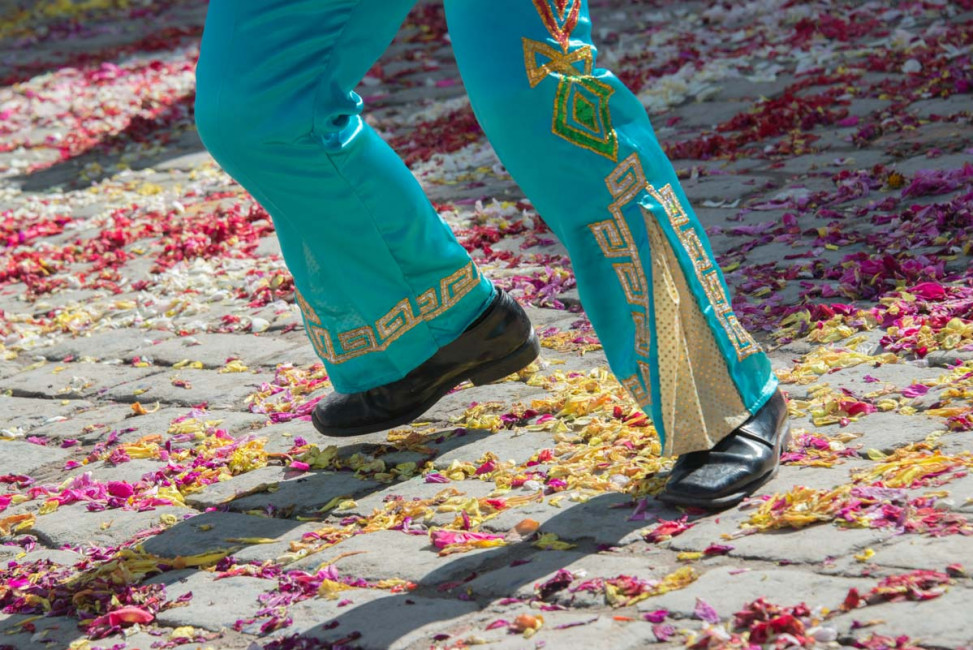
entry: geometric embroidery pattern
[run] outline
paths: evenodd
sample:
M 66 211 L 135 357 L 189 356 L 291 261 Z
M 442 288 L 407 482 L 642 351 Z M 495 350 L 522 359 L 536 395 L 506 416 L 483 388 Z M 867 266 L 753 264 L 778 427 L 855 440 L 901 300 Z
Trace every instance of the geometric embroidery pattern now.
M 742 360 L 761 351 L 760 347 L 745 328 L 741 325 L 733 310 L 716 268 L 698 236 L 671 185 L 667 185 L 659 190 L 649 185 L 647 189 L 651 196 L 661 204 L 687 255 L 692 262 L 695 274 L 720 324 L 726 333 L 736 352 L 738 360 Z
M 586 45 L 570 53 L 563 53 L 545 43 L 523 37 L 523 43 L 525 66 L 531 87 L 535 87 L 548 76 L 557 73 L 570 76 L 575 75 L 590 75 L 593 69 L 593 56 L 591 47 Z M 581 65 L 580 70 L 575 66 Z
M 615 90 L 609 85 L 591 76 L 561 76 L 555 97 L 554 113 L 552 131 L 572 143 L 604 156 L 612 160 L 617 160 L 618 144 L 616 133 L 612 127 L 608 101 Z
M 404 298 L 373 324 L 338 333 L 336 339 L 323 325 L 321 320 L 300 292 L 296 292 L 296 300 L 302 312 L 309 337 L 318 355 L 332 364 L 339 364 L 363 355 L 386 350 L 390 344 L 421 323 L 433 319 L 450 309 L 479 284 L 479 271 L 472 261 L 456 272 L 442 279 L 437 287 L 429 288 L 418 296 L 415 306 L 409 298 Z
M 529 82 L 532 88 L 549 76 L 558 80 L 553 109 L 552 133 L 576 145 L 617 162 L 619 140 L 611 123 L 609 104 L 614 88 L 592 75 L 594 55 L 590 45 L 584 45 L 574 51 L 570 51 L 570 36 L 578 22 L 583 0 L 532 0 L 541 19 L 551 36 L 561 47 L 561 52 L 547 44 L 523 38 L 525 66 Z
M 665 454 L 680 453 L 682 449 L 710 448 L 749 417 L 704 314 L 689 287 L 672 246 L 653 214 L 640 205 L 648 235 L 652 277 L 650 282 L 624 211 L 647 192 L 661 205 L 679 239 L 678 246 L 687 252 L 708 300 L 726 328 L 741 359 L 759 351 L 758 345 L 739 324 L 730 308 L 716 269 L 707 256 L 686 212 L 670 184 L 658 191 L 647 182 L 638 153 L 633 153 L 615 167 L 605 181 L 613 200 L 609 207 L 612 218 L 588 225 L 602 253 L 610 262 L 629 306 L 635 330 L 635 354 L 638 373 L 619 380 L 642 408 L 656 401 L 662 415 L 662 427 L 667 433 Z M 649 359 L 652 346 L 656 350 L 659 394 L 653 394 Z
M 577 24 L 582 4 L 581 0 L 532 0 L 545 26 L 552 36 L 561 46 L 564 53 L 568 51 L 570 43 L 570 36 Z
M 608 207 L 613 219 L 590 224 L 589 228 L 605 257 L 613 260 L 612 265 L 631 310 L 631 315 L 635 328 L 635 353 L 639 358 L 640 377 L 635 376 L 620 380 L 642 408 L 650 404 L 650 395 L 647 389 L 651 384 L 648 361 L 651 340 L 649 288 L 639 251 L 623 213 L 624 207 L 633 201 L 648 185 L 638 155 L 633 153 L 618 165 L 606 179 L 606 185 L 614 200 Z

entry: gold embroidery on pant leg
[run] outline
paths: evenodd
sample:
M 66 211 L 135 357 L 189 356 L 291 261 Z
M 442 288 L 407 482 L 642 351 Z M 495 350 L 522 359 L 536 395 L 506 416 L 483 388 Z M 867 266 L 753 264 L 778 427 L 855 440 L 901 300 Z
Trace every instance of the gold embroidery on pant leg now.
M 303 296 L 299 291 L 295 290 L 295 295 L 296 301 L 304 317 L 304 318 L 317 325 L 321 325 L 321 322 L 315 311 L 311 307 Z
M 645 313 L 632 311 L 631 316 L 634 323 L 636 332 L 634 349 L 636 354 L 648 358 L 650 355 L 650 330 Z
M 583 0 L 533 0 L 534 5 L 546 28 L 555 40 L 560 44 L 563 51 L 567 54 L 570 44 L 570 36 L 577 25 Z
M 590 76 L 593 68 L 593 55 L 592 48 L 586 45 L 570 53 L 562 53 L 544 43 L 523 37 L 523 44 L 525 64 L 531 88 L 535 87 L 548 76 L 557 73 L 569 76 Z M 546 63 L 539 63 L 541 56 L 548 59 Z M 582 66 L 580 70 L 575 67 L 579 62 Z
M 583 0 L 533 0 L 541 19 L 551 36 L 561 47 L 562 52 L 544 43 L 523 37 L 524 60 L 530 87 L 535 87 L 549 76 L 557 79 L 552 120 L 552 133 L 582 148 L 617 161 L 619 140 L 611 122 L 610 101 L 615 88 L 593 75 L 594 51 L 591 45 L 586 44 L 570 52 L 570 36 L 578 21 Z
M 614 90 L 611 86 L 591 76 L 560 76 L 556 91 L 552 123 L 552 133 L 578 146 L 613 160 L 617 160 L 618 148 L 617 136 L 611 124 L 609 103 Z
M 604 181 L 614 200 L 609 206 L 611 219 L 588 225 L 603 254 L 608 258 L 616 261 L 612 265 L 628 303 L 632 308 L 631 315 L 635 329 L 635 353 L 645 359 L 649 358 L 651 338 L 648 284 L 638 249 L 623 213 L 623 208 L 635 199 L 647 184 L 638 154 L 632 154 L 620 163 Z M 650 367 L 645 360 L 638 359 L 639 373 L 620 381 L 641 407 L 648 408 L 651 398 L 647 388 L 651 386 Z
M 652 213 L 642 208 L 652 252 L 656 326 L 655 331 L 659 361 L 660 389 L 659 404 L 667 437 L 665 454 L 676 455 L 690 451 L 710 448 L 749 418 L 750 414 L 744 406 L 715 337 L 682 272 L 676 254 Z
M 646 209 L 642 208 L 652 253 L 652 287 L 648 285 L 639 251 L 622 210 L 646 191 L 659 202 L 691 260 L 696 274 L 722 325 L 745 333 L 733 315 L 716 271 L 686 212 L 671 186 L 657 190 L 647 183 L 638 155 L 632 154 L 620 163 L 606 179 L 606 185 L 614 200 L 609 207 L 612 219 L 590 224 L 589 228 L 605 257 L 610 259 L 631 310 L 636 333 L 635 350 L 638 373 L 622 380 L 622 384 L 644 409 L 657 400 L 663 415 L 662 429 L 668 433 L 665 453 L 670 454 L 711 447 L 749 417 L 711 329 L 682 271 L 677 257 L 658 223 Z M 650 394 L 652 383 L 649 356 L 653 325 L 658 360 L 659 395 Z M 649 290 L 653 295 L 655 321 L 650 324 Z
M 438 288 L 430 288 L 418 296 L 416 309 L 409 299 L 403 299 L 373 325 L 356 328 L 336 335 L 341 352 L 336 350 L 331 333 L 323 327 L 321 319 L 302 295 L 296 291 L 296 300 L 302 312 L 311 342 L 318 356 L 333 364 L 339 364 L 363 355 L 386 350 L 389 345 L 422 322 L 434 319 L 454 306 L 479 284 L 479 272 L 474 263 L 469 264 L 441 280 Z
M 728 296 L 720 278 L 719 270 L 706 251 L 671 185 L 658 189 L 649 185 L 647 189 L 652 197 L 662 206 L 684 249 L 692 262 L 696 276 L 718 320 L 735 350 L 738 360 L 742 360 L 761 351 L 760 347 L 748 332 L 742 327 L 734 313 Z
M 637 376 L 635 375 L 628 378 L 620 380 L 620 382 L 637 403 L 642 407 L 649 402 L 648 394 Z
M 435 289 L 432 287 L 418 297 L 418 304 L 420 317 L 424 317 L 439 307 L 439 298 Z

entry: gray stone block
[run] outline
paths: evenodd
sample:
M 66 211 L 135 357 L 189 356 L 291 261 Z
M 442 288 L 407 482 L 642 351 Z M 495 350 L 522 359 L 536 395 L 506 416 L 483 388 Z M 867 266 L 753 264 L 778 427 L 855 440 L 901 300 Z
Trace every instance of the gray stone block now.
M 150 384 L 161 369 L 153 367 L 139 368 L 130 366 L 95 363 L 73 363 L 63 364 L 47 363 L 41 367 L 0 380 L 0 390 L 9 390 L 13 396 L 24 397 L 40 397 L 60 399 L 103 397 L 114 387 L 131 382 Z
M 78 627 L 78 623 L 76 619 L 64 616 L 50 617 L 40 617 L 11 614 L 0 614 L 0 628 L 3 632 L 3 643 L 12 648 L 28 650 L 61 650 L 69 647 L 72 642 L 85 638 L 85 632 Z M 20 626 L 30 619 L 35 619 L 30 621 L 34 625 L 31 632 Z M 111 639 L 104 639 L 102 643 L 111 643 Z
M 320 522 L 307 522 L 284 531 L 281 535 L 267 537 L 275 541 L 259 544 L 254 544 L 236 551 L 233 555 L 239 563 L 250 562 L 261 562 L 272 561 L 290 565 L 295 559 L 295 555 L 292 549 L 292 542 L 301 542 L 305 534 L 312 533 L 327 525 Z M 288 570 L 294 567 L 287 566 Z
M 275 538 L 300 525 L 295 521 L 248 515 L 236 513 L 212 511 L 182 521 L 144 542 L 143 546 L 146 551 L 163 558 L 171 558 L 245 547 L 250 544 L 236 540 L 247 538 Z
M 260 594 L 273 590 L 278 585 L 275 580 L 241 576 L 218 579 L 211 572 L 197 571 L 179 580 L 166 583 L 166 598 L 171 601 L 191 593 L 187 606 L 171 608 L 159 613 L 157 619 L 159 624 L 176 627 L 187 625 L 214 631 L 232 627 L 237 620 L 252 617 L 264 606 L 256 599 Z
M 694 203 L 710 200 L 731 202 L 759 192 L 770 181 L 769 177 L 750 175 L 721 175 L 702 177 L 694 181 L 683 182 L 683 188 L 690 202 Z
M 477 603 L 459 601 L 455 598 L 441 599 L 408 594 L 392 595 L 378 590 L 360 589 L 341 593 L 342 597 L 353 602 L 338 608 L 340 601 L 317 599 L 305 601 L 289 609 L 295 624 L 283 632 L 288 635 L 294 633 L 330 641 L 346 638 L 352 632 L 360 633 L 361 637 L 354 640 L 354 644 L 365 650 L 402 650 L 415 647 L 422 639 L 427 639 L 444 627 L 449 627 L 456 620 L 478 609 Z M 334 629 L 325 629 L 336 623 Z
M 385 503 L 394 499 L 402 498 L 409 501 L 419 499 L 432 499 L 445 490 L 453 489 L 457 491 L 459 495 L 470 498 L 480 498 L 488 496 L 495 489 L 495 485 L 491 482 L 474 479 L 444 483 L 427 483 L 423 477 L 416 477 L 405 481 L 393 484 L 371 492 L 359 498 L 355 498 L 356 505 L 341 514 L 356 514 L 362 516 L 371 516 L 375 510 L 382 509 Z
M 803 602 L 812 608 L 820 606 L 835 609 L 839 607 L 852 587 L 866 592 L 872 585 L 872 581 L 821 575 L 798 569 L 742 569 L 737 567 L 727 566 L 708 570 L 697 580 L 685 588 L 643 601 L 637 605 L 640 611 L 648 611 L 665 608 L 677 617 L 692 618 L 698 597 L 713 607 L 725 621 L 751 601 L 763 597 L 769 602 L 783 606 L 794 606 Z
M 921 602 L 911 601 L 881 604 L 855 610 L 830 621 L 843 636 L 860 639 L 876 634 L 894 637 L 907 634 L 911 643 L 924 647 L 960 648 L 973 646 L 973 631 L 965 622 L 966 616 L 961 613 L 968 610 L 973 594 L 970 589 L 957 586 L 949 589 L 946 594 L 932 601 Z M 854 622 L 867 620 L 878 622 L 864 630 L 854 630 Z
M 118 509 L 90 512 L 81 503 L 68 506 L 62 506 L 52 513 L 38 516 L 30 532 L 35 535 L 44 543 L 53 547 L 60 547 L 64 545 L 79 546 L 116 546 L 132 538 L 138 533 L 162 525 L 162 515 L 173 515 L 180 518 L 195 512 L 188 508 L 164 506 L 142 512 Z
M 187 337 L 176 337 L 154 346 L 151 351 L 152 358 L 157 364 L 172 365 L 185 360 L 202 362 L 207 368 L 220 368 L 226 365 L 228 359 L 236 358 L 249 367 L 264 365 L 273 367 L 278 363 L 284 360 L 290 361 L 290 351 L 296 346 L 272 333 L 258 335 L 247 333 L 230 334 L 214 333 L 202 333 Z
M 350 498 L 367 494 L 378 488 L 380 484 L 374 481 L 360 479 L 350 472 L 309 472 L 296 478 L 280 481 L 274 491 L 263 492 L 236 499 L 228 503 L 229 508 L 237 512 L 262 511 L 269 507 L 275 512 L 287 512 L 297 515 L 305 515 L 317 512 L 322 507 L 337 497 L 346 496 Z
M 111 404 L 95 407 L 73 413 L 67 416 L 56 416 L 48 419 L 45 423 L 30 430 L 31 435 L 43 436 L 54 440 L 77 439 L 87 442 L 93 442 L 107 435 L 113 430 L 126 428 L 134 420 L 129 417 L 134 414 L 129 404 Z
M 294 472 L 280 466 L 265 466 L 230 478 L 226 480 L 207 485 L 200 490 L 187 495 L 185 499 L 187 504 L 201 510 L 230 503 L 235 499 L 244 495 L 267 488 L 273 489 L 289 475 L 294 475 Z
M 885 567 L 896 567 L 908 569 L 920 569 L 944 572 L 947 566 L 957 563 L 963 564 L 966 570 L 973 569 L 973 537 L 961 535 L 954 535 L 946 537 L 932 538 L 913 536 L 903 536 L 877 549 L 876 555 L 869 562 Z
M 440 557 L 439 551 L 431 542 L 427 535 L 414 535 L 396 531 L 378 531 L 371 533 L 356 535 L 338 544 L 294 562 L 288 568 L 312 572 L 325 563 L 333 563 L 342 575 L 366 580 L 372 582 L 395 578 L 407 580 L 427 586 L 438 586 L 449 581 L 461 579 L 484 569 L 484 563 L 500 553 L 490 549 L 475 550 L 465 553 Z
M 455 447 L 436 457 L 433 462 L 435 468 L 441 470 L 447 468 L 455 461 L 475 462 L 489 452 L 496 454 L 500 462 L 511 461 L 519 465 L 526 462 L 541 449 L 552 448 L 555 444 L 553 435 L 547 432 L 533 432 L 522 429 L 502 430 L 484 437 L 478 437 L 468 444 Z M 454 437 L 449 440 L 463 440 L 459 437 Z
M 518 401 L 529 405 L 530 399 L 544 395 L 544 390 L 519 382 L 504 382 L 483 386 L 475 386 L 456 391 L 446 396 L 421 417 L 421 421 L 452 422 L 462 417 L 465 411 L 474 403 L 499 402 L 505 407 L 501 412 L 508 410 Z
M 239 373 L 220 373 L 215 370 L 199 370 L 188 368 L 177 369 L 157 367 L 157 373 L 151 376 L 141 377 L 112 386 L 105 393 L 105 398 L 123 402 L 139 401 L 144 404 L 159 401 L 165 404 L 187 406 L 205 404 L 214 409 L 237 409 L 242 410 L 246 408 L 245 398 L 258 391 L 261 383 L 271 380 L 272 376 L 251 371 Z M 189 382 L 188 387 L 174 384 L 181 381 Z
M 169 332 L 155 331 L 127 328 L 98 331 L 81 336 L 63 339 L 48 347 L 40 348 L 37 352 L 44 355 L 51 363 L 61 363 L 65 359 L 71 357 L 76 361 L 82 358 L 101 361 L 115 359 L 121 359 L 127 362 L 138 356 L 143 358 L 147 357 L 154 359 L 155 349 L 160 342 L 170 339 L 173 335 Z
M 0 475 L 13 474 L 31 475 L 34 471 L 43 466 L 61 462 L 71 454 L 70 450 L 40 445 L 24 442 L 0 439 Z
M 16 397 L 3 394 L 0 398 L 0 411 L 4 414 L 0 429 L 19 433 L 30 432 L 34 429 L 72 415 L 77 412 L 92 406 L 92 402 L 84 400 L 54 399 L 47 399 L 43 397 Z

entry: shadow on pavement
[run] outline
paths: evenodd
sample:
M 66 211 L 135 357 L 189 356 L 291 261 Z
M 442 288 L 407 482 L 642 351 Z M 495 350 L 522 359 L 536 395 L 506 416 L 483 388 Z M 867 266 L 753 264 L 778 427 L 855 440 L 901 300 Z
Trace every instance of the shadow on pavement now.
M 426 575 L 415 591 L 377 598 L 356 606 L 350 606 L 338 616 L 303 628 L 297 620 L 301 636 L 313 637 L 332 643 L 342 639 L 360 638 L 364 648 L 386 648 L 398 642 L 416 642 L 420 638 L 405 640 L 410 634 L 431 623 L 441 623 L 473 611 L 482 610 L 485 602 L 475 603 L 478 597 L 483 601 L 514 595 L 522 587 L 532 587 L 535 582 L 571 564 L 597 553 L 600 546 L 594 544 L 586 531 L 578 531 L 577 548 L 569 552 L 541 551 L 532 546 L 533 538 L 480 553 L 475 557 L 480 562 L 475 572 L 468 572 L 469 559 L 460 554 L 452 561 Z M 540 530 L 559 528 L 559 520 L 564 517 L 603 519 L 605 510 L 615 504 L 614 495 L 609 494 L 596 497 L 584 503 L 572 504 L 568 511 L 553 518 L 541 526 Z M 628 534 L 643 528 L 656 516 L 671 517 L 679 513 L 655 501 L 647 514 L 654 515 L 650 521 L 628 521 L 630 510 L 615 509 L 616 517 L 625 524 L 614 529 L 618 542 Z M 476 579 L 491 571 L 494 582 L 489 592 L 478 594 Z M 417 603 L 423 596 L 436 598 L 436 603 Z M 460 607 L 449 605 L 467 601 L 476 606 Z M 468 573 L 465 579 L 455 579 L 464 572 Z M 464 594 L 467 587 L 472 589 L 472 595 Z M 428 552 L 435 553 L 436 549 L 430 546 Z M 277 633 L 287 636 L 287 629 Z M 341 563 L 339 559 L 337 566 L 340 573 Z
M 42 192 L 58 186 L 74 189 L 94 184 L 117 173 L 116 165 L 121 162 L 126 153 L 124 148 L 131 143 L 152 143 L 153 151 L 133 156 L 129 153 L 126 165 L 134 170 L 150 168 L 164 162 L 187 154 L 201 152 L 204 148 L 193 125 L 192 109 L 195 97 L 194 93 L 184 97 L 167 108 L 154 119 L 136 115 L 125 129 L 107 136 L 85 151 L 41 170 L 12 177 L 11 181 L 19 184 L 23 192 Z M 86 178 L 81 178 L 81 172 L 92 163 L 97 163 L 100 169 L 96 171 L 88 170 Z

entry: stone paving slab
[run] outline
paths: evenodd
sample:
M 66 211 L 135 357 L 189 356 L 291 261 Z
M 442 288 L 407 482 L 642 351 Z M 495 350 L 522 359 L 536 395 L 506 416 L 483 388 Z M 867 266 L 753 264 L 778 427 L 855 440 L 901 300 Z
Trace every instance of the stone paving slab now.
M 843 601 L 851 588 L 867 591 L 872 585 L 871 581 L 860 579 L 845 579 L 832 576 L 824 576 L 798 569 L 771 569 L 741 568 L 730 566 L 709 570 L 685 589 L 671 592 L 639 603 L 638 610 L 647 611 L 664 608 L 679 617 L 693 618 L 697 603 L 697 599 L 701 599 L 715 609 L 722 619 L 729 618 L 748 603 L 762 596 L 771 602 L 786 606 L 793 606 L 803 602 L 812 608 L 818 607 L 837 608 Z
M 70 455 L 70 451 L 57 448 L 51 448 L 30 443 L 7 440 L 0 440 L 0 475 L 13 474 L 20 474 L 29 475 L 42 466 L 59 461 Z
M 0 397 L 0 407 L 3 411 L 4 416 L 0 430 L 7 430 L 19 432 L 30 431 L 35 428 L 51 422 L 56 418 L 68 417 L 77 412 L 91 407 L 92 403 L 86 400 L 68 399 L 49 399 L 11 396 L 3 393 Z
M 293 349 L 297 346 L 275 335 L 229 334 L 212 333 L 173 338 L 154 346 L 149 353 L 156 364 L 173 365 L 183 361 L 200 362 L 207 368 L 222 368 L 232 359 L 237 359 L 246 366 L 276 365 L 275 360 L 291 359 Z M 302 348 L 306 342 L 301 341 Z
M 944 595 L 935 600 L 936 607 L 922 607 L 922 602 L 903 602 L 879 604 L 839 616 L 831 622 L 842 634 L 851 635 L 855 627 L 855 622 L 876 621 L 874 625 L 867 628 L 867 632 L 894 637 L 905 635 L 923 647 L 948 648 L 967 648 L 973 645 L 973 632 L 956 614 L 966 611 L 973 595 L 970 589 L 953 587 Z M 856 631 L 855 636 L 860 635 L 860 631 Z
M 475 462 L 488 453 L 494 453 L 500 462 L 511 461 L 518 465 L 526 462 L 540 450 L 553 447 L 555 443 L 553 435 L 547 432 L 529 432 L 503 430 L 475 439 L 471 442 L 453 448 L 435 457 L 433 463 L 435 468 L 441 470 L 448 468 L 455 461 Z
M 180 522 L 146 541 L 143 546 L 147 552 L 162 558 L 173 558 L 234 549 L 248 546 L 248 542 L 238 541 L 249 538 L 271 538 L 276 537 L 297 526 L 296 522 L 286 520 L 227 512 L 207 512 Z
M 285 480 L 290 473 L 292 477 L 295 473 L 284 468 L 267 466 L 226 480 L 206 485 L 200 490 L 186 496 L 186 503 L 191 506 L 200 510 L 231 504 L 235 500 L 256 492 L 262 492 L 276 489 L 281 480 Z
M 904 537 L 895 540 L 876 549 L 876 554 L 872 561 L 884 567 L 900 567 L 904 569 L 920 569 L 932 571 L 943 571 L 949 566 L 959 561 L 965 567 L 973 566 L 973 538 L 966 536 L 951 536 L 942 538 L 920 540 Z
M 630 497 L 620 493 L 607 493 L 585 502 L 573 502 L 565 498 L 557 507 L 546 503 L 533 503 L 513 511 L 508 511 L 484 523 L 484 529 L 500 532 L 507 532 L 523 519 L 531 519 L 539 523 L 541 532 L 554 534 L 563 539 L 573 541 L 587 540 L 597 545 L 622 546 L 641 539 L 640 531 L 647 527 L 647 523 L 653 519 L 633 521 L 628 520 L 632 504 Z M 656 513 L 669 518 L 677 516 L 677 512 L 659 504 L 653 504 L 647 513 L 650 517 Z
M 324 564 L 333 564 L 341 574 L 374 582 L 389 579 L 404 579 L 421 585 L 436 587 L 453 580 L 462 579 L 479 571 L 492 556 L 491 551 L 485 549 L 459 555 L 440 557 L 437 550 L 431 543 L 428 535 L 414 535 L 396 531 L 380 531 L 355 536 L 325 550 L 308 556 L 288 566 L 293 569 L 311 571 Z M 403 562 L 403 557 L 409 557 L 408 561 Z
M 29 616 L 0 614 L 0 629 L 3 633 L 3 641 L 11 647 L 35 650 L 60 650 L 68 647 L 73 642 L 84 638 L 84 634 L 77 624 L 77 620 L 66 616 L 52 617 L 42 617 L 38 619 Z M 25 630 L 23 623 L 33 624 L 33 631 Z
M 115 431 L 126 429 L 135 424 L 136 420 L 130 404 L 112 404 L 101 406 L 97 406 L 78 411 L 70 416 L 54 416 L 47 418 L 43 424 L 30 429 L 30 434 L 54 440 L 80 440 L 87 443 L 96 441 Z M 41 403 L 40 408 L 47 407 L 49 403 Z
M 454 490 L 458 496 L 469 498 L 482 498 L 487 496 L 495 490 L 495 485 L 490 482 L 473 479 L 443 483 L 426 482 L 425 478 L 417 477 L 408 480 L 381 487 L 355 499 L 355 504 L 347 510 L 347 514 L 356 514 L 362 516 L 369 516 L 377 509 L 382 509 L 385 504 L 391 501 L 400 499 L 408 501 L 434 499 L 437 495 L 444 494 L 444 498 Z
M 619 621 L 609 614 L 598 615 L 592 612 L 570 612 L 550 611 L 540 612 L 521 605 L 495 615 L 491 621 L 480 614 L 470 618 L 469 632 L 458 624 L 447 630 L 454 631 L 453 638 L 482 640 L 491 648 L 500 648 L 504 650 L 519 650 L 538 647 L 555 647 L 561 643 L 568 643 L 573 647 L 586 648 L 605 647 L 635 650 L 646 647 L 655 640 L 651 624 L 641 620 Z M 542 616 L 544 621 L 543 627 L 528 639 L 521 634 L 515 634 L 505 627 L 489 630 L 483 629 L 495 620 L 513 620 L 521 615 Z M 653 644 L 652 647 L 666 647 Z
M 142 512 L 116 509 L 97 512 L 90 512 L 81 504 L 60 507 L 53 513 L 38 516 L 31 530 L 44 543 L 56 548 L 64 545 L 81 546 L 86 544 L 104 547 L 119 545 L 142 532 L 162 525 L 165 517 L 173 517 L 179 520 L 186 516 L 196 514 L 189 508 L 164 506 Z
M 189 603 L 185 606 L 168 609 L 160 613 L 157 620 L 164 625 L 175 627 L 188 625 L 214 631 L 232 627 L 237 620 L 251 618 L 263 605 L 256 599 L 259 595 L 274 588 L 276 581 L 244 576 L 223 578 L 216 581 L 211 573 L 194 571 L 180 571 L 178 577 L 168 574 L 145 581 L 150 584 L 159 583 L 165 584 L 167 599 L 174 600 L 191 595 Z
M 358 632 L 362 636 L 354 638 L 354 643 L 364 650 L 399 650 L 428 644 L 439 629 L 464 615 L 476 610 L 477 604 L 453 599 L 437 599 L 406 595 L 389 595 L 373 590 L 359 590 L 349 598 L 353 601 L 342 610 L 335 607 L 335 601 L 322 600 L 306 601 L 293 609 L 294 626 L 288 631 L 333 642 L 345 638 L 352 632 Z M 332 630 L 324 628 L 338 622 Z
M 321 529 L 322 522 L 312 521 L 295 526 L 275 535 L 265 535 L 263 543 L 250 545 L 235 551 L 232 556 L 240 562 L 259 562 L 276 561 L 287 565 L 288 570 L 292 568 L 297 556 L 292 545 L 296 542 L 301 542 L 306 534 L 311 534 Z M 304 566 L 318 568 L 312 559 Z M 316 557 L 315 552 L 304 557 L 311 558 Z
M 273 491 L 261 492 L 230 501 L 227 505 L 234 511 L 239 512 L 272 510 L 289 512 L 293 515 L 310 515 L 317 512 L 337 497 L 353 498 L 357 495 L 364 495 L 376 490 L 381 484 L 375 481 L 358 479 L 353 473 L 313 472 L 295 478 L 279 481 Z
M 474 403 L 497 402 L 507 405 L 517 402 L 528 404 L 532 398 L 540 398 L 546 393 L 541 389 L 518 382 L 505 382 L 487 387 L 471 387 L 454 392 L 446 396 L 424 415 L 423 419 L 427 421 L 450 422 L 462 416 L 467 409 Z
M 135 356 L 153 358 L 157 347 L 164 341 L 172 337 L 172 333 L 155 331 L 151 332 L 134 329 L 118 329 L 113 331 L 98 332 L 84 336 L 67 338 L 51 346 L 39 349 L 38 352 L 50 361 L 56 363 L 63 363 L 67 359 L 78 360 L 82 358 L 103 361 L 118 359 L 129 363 Z
M 88 363 L 54 364 L 49 363 L 37 369 L 23 372 L 0 381 L 0 389 L 11 391 L 14 396 L 33 397 L 43 397 L 61 399 L 102 396 L 110 394 L 112 388 L 132 382 L 147 386 L 161 371 L 156 368 L 140 368 L 110 364 Z
M 168 405 L 185 406 L 205 405 L 209 408 L 220 409 L 242 409 L 248 396 L 257 391 L 262 383 L 272 379 L 271 375 L 251 372 L 220 373 L 214 370 L 199 370 L 188 368 L 177 369 L 157 367 L 155 373 L 150 376 L 138 377 L 111 387 L 104 393 L 107 398 L 122 402 L 138 402 L 149 403 L 158 401 Z

